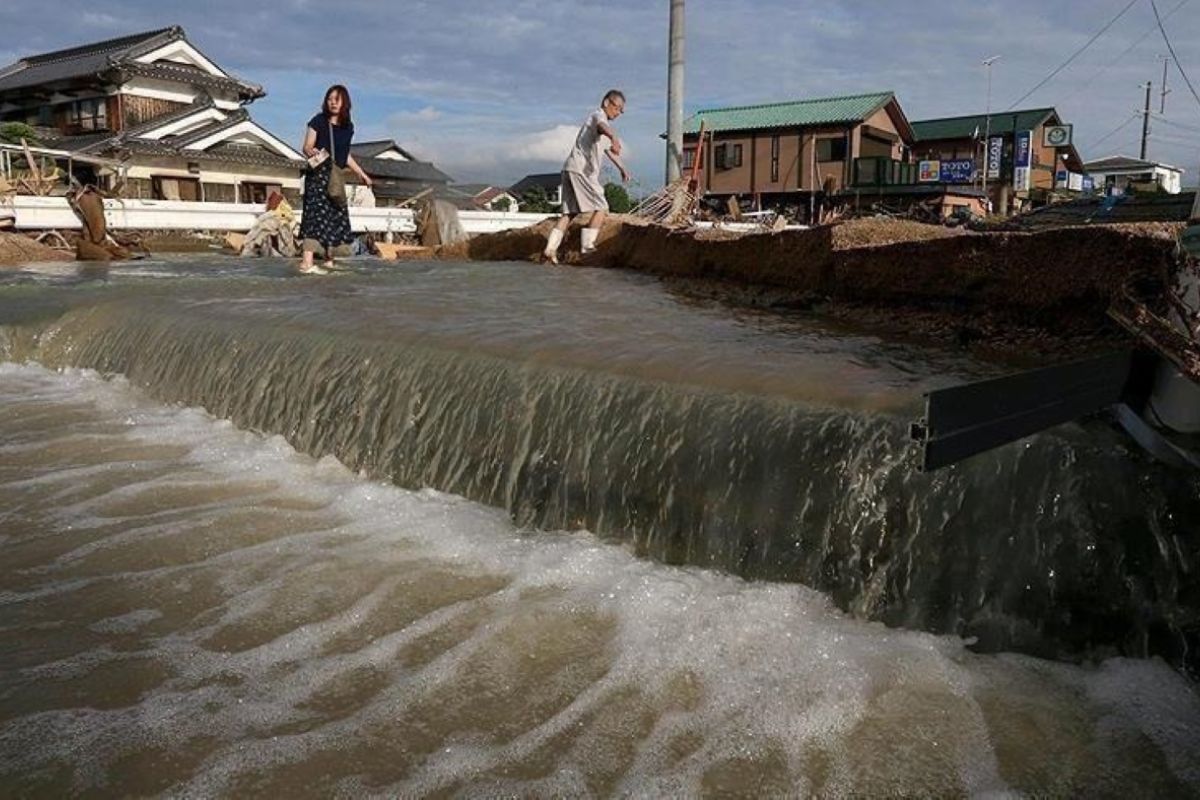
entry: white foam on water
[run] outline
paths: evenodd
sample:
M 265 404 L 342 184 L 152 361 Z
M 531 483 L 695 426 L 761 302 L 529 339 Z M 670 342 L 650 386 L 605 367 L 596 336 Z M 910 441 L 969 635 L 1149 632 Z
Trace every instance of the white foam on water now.
M 153 752 L 194 753 L 192 762 L 154 767 L 171 793 L 204 795 L 270 791 L 575 795 L 611 793 L 650 796 L 726 793 L 734 785 L 756 794 L 944 794 L 1077 793 L 1131 786 L 1200 786 L 1200 701 L 1193 686 L 1162 662 L 1114 659 L 1084 668 L 1014 655 L 977 656 L 959 638 L 896 630 L 847 617 L 822 594 L 799 585 L 752 583 L 703 569 L 666 567 L 584 533 L 521 531 L 500 511 L 431 490 L 412 492 L 357 476 L 330 457 L 316 460 L 295 452 L 283 438 L 242 431 L 197 409 L 153 404 L 120 379 L 104 380 L 90 371 L 49 372 L 37 366 L 0 364 L 0 403 L 87 404 L 100 419 L 122 423 L 108 443 L 149 447 L 145 457 L 66 474 L 70 481 L 115 480 L 68 504 L 37 510 L 71 540 L 27 573 L 41 580 L 0 590 L 0 608 L 36 618 L 37 603 L 72 609 L 73 598 L 131 595 L 122 614 L 99 609 L 81 627 L 97 641 L 21 667 L 0 683 L 0 777 L 49 775 L 54 764 L 71 764 L 70 789 L 121 790 L 122 760 Z M 48 471 L 0 484 L 0 499 L 65 477 Z M 8 720 L 13 687 L 41 698 Z M 120 483 L 111 475 L 149 461 L 163 467 Z M 124 703 L 106 696 L 104 680 L 131 687 Z M 54 700 L 69 683 L 89 686 L 81 696 Z M 4 532 L 0 553 L 24 539 Z

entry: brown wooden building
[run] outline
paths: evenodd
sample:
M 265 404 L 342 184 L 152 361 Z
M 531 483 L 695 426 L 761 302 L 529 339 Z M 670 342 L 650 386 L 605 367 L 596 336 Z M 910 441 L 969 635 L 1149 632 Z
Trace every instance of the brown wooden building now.
M 893 93 L 882 92 L 779 103 L 700 110 L 685 122 L 684 149 L 684 171 L 691 169 L 695 161 L 700 126 L 703 121 L 707 137 L 700 167 L 700 188 L 711 197 L 750 196 L 761 202 L 802 201 L 816 192 L 839 193 L 854 183 L 854 160 L 866 157 L 905 161 L 914 133 Z
M 1082 176 L 1084 165 L 1072 141 L 1072 126 L 1064 122 L 1053 107 L 913 121 L 914 136 L 913 157 L 916 161 L 974 160 L 977 174 L 973 185 L 982 186 L 982 175 L 990 160 L 992 169 L 988 177 L 988 192 L 994 208 L 1001 214 L 1015 207 L 1040 202 L 1052 191 L 1072 191 L 1071 175 Z M 1030 136 L 1029 174 L 1025 185 L 1015 185 L 1017 136 L 1025 134 Z

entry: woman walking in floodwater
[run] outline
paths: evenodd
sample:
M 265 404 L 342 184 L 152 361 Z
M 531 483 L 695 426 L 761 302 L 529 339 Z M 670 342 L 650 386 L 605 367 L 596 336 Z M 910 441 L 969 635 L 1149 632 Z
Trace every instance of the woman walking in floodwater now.
M 365 185 L 373 183 L 352 157 L 350 150 L 354 129 L 351 119 L 351 100 L 348 90 L 343 85 L 333 85 L 326 91 L 321 111 L 308 122 L 302 150 L 310 165 L 305 178 L 300 236 L 303 241 L 301 273 L 324 274 L 327 270 L 314 264 L 314 256 L 319 248 L 325 255 L 324 268 L 332 266 L 334 248 L 352 240 L 347 204 L 332 201 L 327 190 L 334 165 L 352 170 Z

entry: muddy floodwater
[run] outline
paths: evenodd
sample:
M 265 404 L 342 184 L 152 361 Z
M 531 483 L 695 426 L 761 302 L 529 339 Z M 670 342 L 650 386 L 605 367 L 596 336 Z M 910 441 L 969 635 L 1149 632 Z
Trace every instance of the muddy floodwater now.
M 1062 427 L 931 476 L 917 473 L 905 432 L 927 390 L 997 373 L 998 367 L 805 317 L 753 313 L 674 295 L 655 281 L 618 272 L 499 264 L 350 264 L 346 274 L 300 279 L 282 262 L 203 258 L 150 261 L 81 275 L 73 265 L 38 264 L 0 277 L 0 795 L 235 796 L 953 796 L 1012 792 L 1054 796 L 1189 796 L 1200 793 L 1200 702 L 1193 679 L 1200 485 L 1141 456 L 1101 419 Z

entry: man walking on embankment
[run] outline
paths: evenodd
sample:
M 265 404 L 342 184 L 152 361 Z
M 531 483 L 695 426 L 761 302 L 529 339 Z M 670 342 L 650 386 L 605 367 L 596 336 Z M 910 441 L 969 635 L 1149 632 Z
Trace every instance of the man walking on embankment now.
M 562 214 L 549 234 L 543 256 L 552 263 L 558 264 L 557 252 L 571 220 L 581 213 L 591 213 L 591 219 L 581 233 L 582 251 L 585 255 L 594 250 L 599 233 L 608 211 L 608 205 L 600 179 L 602 137 L 607 137 L 612 144 L 605 152 L 619 171 L 623 182 L 628 182 L 629 174 L 620 159 L 622 144 L 610 123 L 623 113 L 626 99 L 621 91 L 614 89 L 606 93 L 598 109 L 589 114 L 578 132 L 574 145 L 564 164 L 562 171 Z

